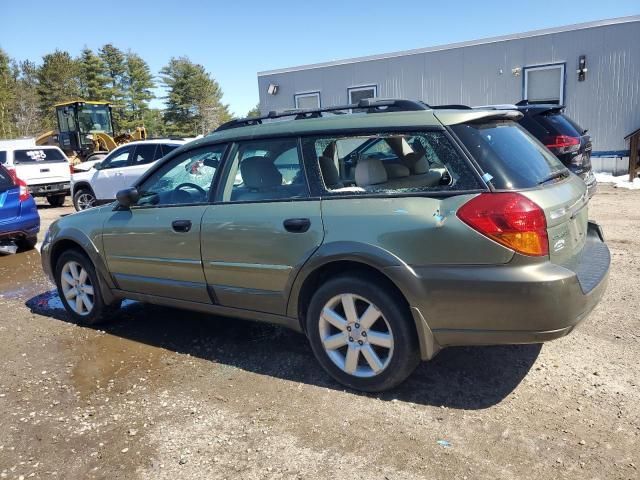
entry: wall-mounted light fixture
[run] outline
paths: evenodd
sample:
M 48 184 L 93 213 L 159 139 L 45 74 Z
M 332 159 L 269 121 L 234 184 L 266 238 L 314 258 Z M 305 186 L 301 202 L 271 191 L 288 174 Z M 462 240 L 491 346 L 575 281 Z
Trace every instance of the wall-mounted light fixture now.
M 577 73 L 578 75 L 578 81 L 584 81 L 586 78 L 586 74 L 588 70 L 586 66 L 586 57 L 585 55 L 581 55 L 579 56 Z
M 267 93 L 271 95 L 276 95 L 279 89 L 279 85 L 275 84 L 269 84 L 268 88 L 267 89 Z
M 521 74 L 522 69 L 518 67 L 511 69 L 511 71 L 513 76 L 515 77 L 519 77 Z

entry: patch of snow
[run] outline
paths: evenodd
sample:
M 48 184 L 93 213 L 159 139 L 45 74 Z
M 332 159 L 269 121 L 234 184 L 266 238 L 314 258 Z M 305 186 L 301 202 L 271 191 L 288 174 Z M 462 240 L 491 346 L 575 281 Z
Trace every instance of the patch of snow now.
M 614 176 L 610 174 L 606 173 L 595 173 L 595 176 L 598 183 L 607 183 L 612 184 L 616 188 L 623 188 L 633 190 L 640 190 L 640 178 L 635 178 L 632 183 L 629 180 L 629 175 Z
M 37 303 L 40 308 L 47 310 L 64 310 L 64 306 L 56 290 L 52 290 L 42 294 L 39 299 Z M 122 302 L 121 308 L 128 308 L 135 304 L 139 303 L 132 300 L 127 299 Z

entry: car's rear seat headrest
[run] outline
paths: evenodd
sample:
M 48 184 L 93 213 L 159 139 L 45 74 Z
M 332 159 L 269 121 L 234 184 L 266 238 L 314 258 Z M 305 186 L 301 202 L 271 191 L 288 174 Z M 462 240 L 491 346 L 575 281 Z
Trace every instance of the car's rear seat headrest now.
M 240 169 L 243 181 L 246 187 L 250 189 L 260 189 L 271 188 L 282 185 L 282 175 L 272 161 L 263 157 L 250 157 L 242 160 Z
M 411 174 L 422 174 L 426 173 L 429 169 L 429 163 L 426 157 L 424 152 L 417 151 L 406 155 L 402 162 L 409 168 Z
M 387 172 L 381 160 L 374 158 L 362 158 L 357 163 L 355 171 L 355 180 L 357 186 L 362 187 L 379 184 L 387 182 L 388 178 Z

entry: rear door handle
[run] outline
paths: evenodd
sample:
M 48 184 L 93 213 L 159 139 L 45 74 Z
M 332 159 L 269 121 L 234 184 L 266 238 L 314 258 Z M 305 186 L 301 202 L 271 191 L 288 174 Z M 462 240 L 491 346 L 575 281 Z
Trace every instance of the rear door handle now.
M 303 233 L 309 230 L 311 222 L 308 218 L 293 218 L 284 220 L 283 225 L 286 230 L 293 233 Z
M 174 231 L 184 233 L 186 233 L 190 231 L 192 226 L 192 222 L 189 220 L 174 220 L 172 223 L 172 227 Z

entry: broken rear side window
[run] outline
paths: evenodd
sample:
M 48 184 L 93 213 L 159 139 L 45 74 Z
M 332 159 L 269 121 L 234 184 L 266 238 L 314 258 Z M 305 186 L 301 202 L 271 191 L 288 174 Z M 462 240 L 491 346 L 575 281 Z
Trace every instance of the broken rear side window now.
M 485 188 L 467 161 L 451 142 L 444 132 L 439 131 L 423 132 L 358 134 L 346 136 L 303 138 L 304 155 L 316 169 L 325 191 L 330 194 L 378 194 L 417 193 L 435 191 L 449 191 L 472 190 Z

